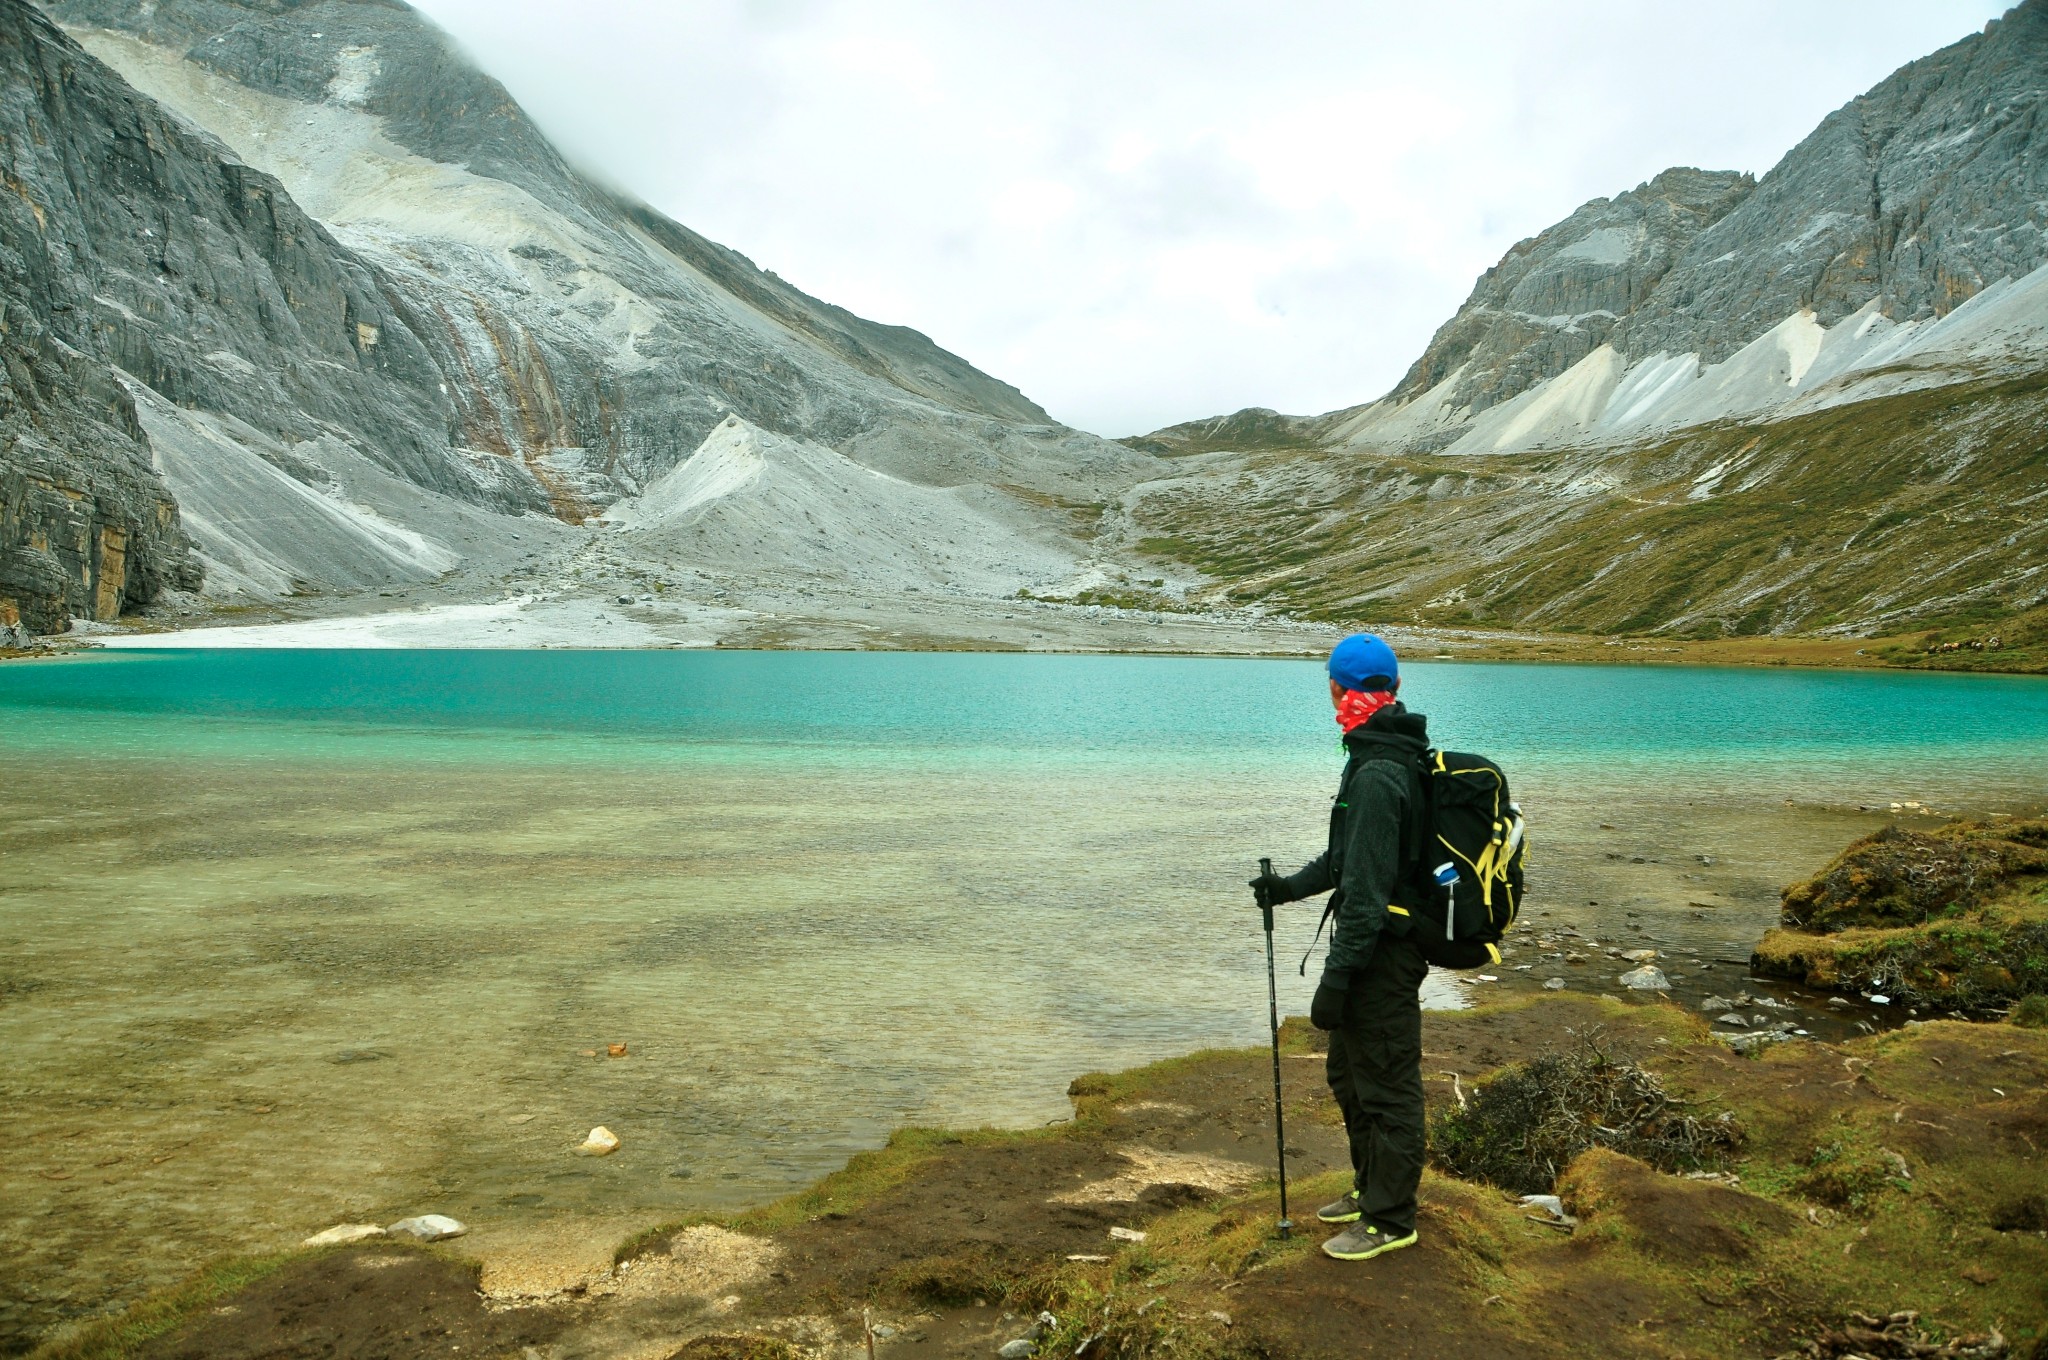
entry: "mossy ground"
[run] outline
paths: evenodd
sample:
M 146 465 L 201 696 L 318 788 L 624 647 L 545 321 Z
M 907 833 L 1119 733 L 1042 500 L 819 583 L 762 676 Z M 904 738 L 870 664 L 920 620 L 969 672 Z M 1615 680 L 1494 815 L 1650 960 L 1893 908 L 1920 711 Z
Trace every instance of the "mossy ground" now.
M 1755 951 L 1754 965 L 1765 974 L 1793 978 L 1815 987 L 1883 993 L 1898 1001 L 1949 1010 L 2003 1009 L 2048 992 L 2048 820 L 2013 820 L 1984 823 L 1960 822 L 1925 833 L 1888 828 L 1855 843 L 1818 875 L 1784 890 L 1784 925 L 1768 933 Z

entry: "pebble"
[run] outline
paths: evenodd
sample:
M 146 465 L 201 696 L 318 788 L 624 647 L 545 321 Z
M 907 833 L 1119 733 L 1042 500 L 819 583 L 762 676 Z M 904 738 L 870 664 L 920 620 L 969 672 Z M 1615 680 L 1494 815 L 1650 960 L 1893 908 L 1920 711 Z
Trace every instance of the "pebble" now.
M 1563 990 L 1566 986 L 1566 980 L 1561 977 L 1553 977 L 1546 980 L 1543 985 L 1543 989 L 1552 991 Z
M 337 1224 L 302 1241 L 302 1247 L 312 1248 L 353 1243 L 386 1236 L 386 1230 L 376 1224 Z
M 1658 957 L 1658 951 L 1651 949 L 1639 949 L 1621 953 L 1619 957 L 1629 961 L 1641 964 L 1646 964 Z
M 1147 1235 L 1144 1231 L 1131 1229 L 1119 1226 L 1114 1226 L 1109 1229 L 1109 1236 L 1115 1240 L 1140 1243 L 1146 1241 Z
M 1733 1009 L 1737 1003 L 1726 998 L 1715 996 L 1709 996 L 1699 1000 L 1698 1009 L 1703 1013 L 1724 1012 Z
M 1749 1028 L 1748 1021 L 1738 1013 L 1730 1012 L 1717 1017 L 1716 1023 L 1739 1028 Z
M 594 1156 L 605 1156 L 615 1151 L 620 1145 L 620 1139 L 603 1125 L 592 1128 L 583 1144 L 579 1145 L 575 1150 L 579 1155 Z
M 410 1237 L 423 1242 L 433 1242 L 465 1235 L 468 1230 L 465 1224 L 448 1216 L 436 1214 L 428 1214 L 405 1219 L 390 1225 L 385 1231 L 388 1235 Z
M 1620 976 L 1618 980 L 1623 986 L 1633 990 L 1649 990 L 1664 991 L 1669 990 L 1670 984 L 1662 970 L 1650 965 L 1645 965 Z

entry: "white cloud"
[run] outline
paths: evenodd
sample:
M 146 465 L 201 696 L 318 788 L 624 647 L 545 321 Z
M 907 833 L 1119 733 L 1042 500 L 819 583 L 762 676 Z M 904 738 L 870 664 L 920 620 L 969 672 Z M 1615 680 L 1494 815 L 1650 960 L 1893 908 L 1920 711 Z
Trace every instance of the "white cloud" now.
M 1356 403 L 1386 391 L 1501 252 L 1592 198 L 1624 191 L 1673 163 L 1763 172 L 1826 114 L 1903 63 L 1967 34 L 2004 7 L 1975 0 L 1770 0 L 1589 0 L 1546 6 L 1515 0 L 1299 0 L 1282 6 L 1241 0 L 1036 0 L 1028 5 L 959 0 L 422 0 L 421 7 L 475 52 L 574 159 L 819 296 L 881 321 L 914 326 L 1082 427 L 1120 434 L 1255 404 L 1307 412 Z

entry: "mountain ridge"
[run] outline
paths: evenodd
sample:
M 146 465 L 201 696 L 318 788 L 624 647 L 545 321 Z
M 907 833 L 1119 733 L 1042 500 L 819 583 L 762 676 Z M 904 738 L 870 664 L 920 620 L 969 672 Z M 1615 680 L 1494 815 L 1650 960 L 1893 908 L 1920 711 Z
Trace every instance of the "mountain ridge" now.
M 499 573 L 519 535 L 490 517 L 539 515 L 576 525 L 682 462 L 727 417 L 829 447 L 913 484 L 1007 487 L 1028 516 L 1039 501 L 1091 500 L 1146 473 L 1149 457 L 1060 425 L 1028 398 L 908 327 L 879 324 L 817 299 L 565 161 L 504 91 L 417 12 L 395 0 L 151 0 L 147 3 L 0 0 L 0 37 L 22 73 L 11 89 L 9 218 L 0 218 L 0 245 L 46 275 L 48 300 L 12 299 L 100 374 L 128 447 L 123 499 L 99 517 L 135 546 L 133 586 L 99 587 L 100 522 L 50 535 L 61 509 L 25 481 L 28 443 L 1 444 L 0 601 L 10 628 L 40 633 L 150 605 L 169 587 L 224 601 L 357 592 L 468 571 Z M 115 477 L 86 454 L 82 426 L 32 473 L 44 485 L 54 456 L 74 483 Z M 10 397 L 17 427 L 38 407 Z
M 1637 434 L 1599 408 L 1573 424 L 1545 424 L 1543 438 L 1465 440 L 1490 412 L 1563 380 L 1606 348 L 1618 363 L 1617 375 L 1676 387 L 1726 363 L 1794 317 L 1828 331 L 1874 308 L 1887 326 L 1910 326 L 1940 319 L 2002 279 L 2021 280 L 2048 261 L 2048 0 L 2025 0 L 1981 31 L 1906 65 L 1830 114 L 1761 178 L 1676 166 L 1611 199 L 1593 199 L 1556 224 L 1519 242 L 1483 275 L 1387 396 L 1320 415 L 1286 418 L 1295 443 L 1367 452 L 1512 451 L 1590 438 Z M 1133 446 L 1191 448 L 1216 417 L 1134 437 Z M 1751 413 L 1707 406 L 1701 419 Z

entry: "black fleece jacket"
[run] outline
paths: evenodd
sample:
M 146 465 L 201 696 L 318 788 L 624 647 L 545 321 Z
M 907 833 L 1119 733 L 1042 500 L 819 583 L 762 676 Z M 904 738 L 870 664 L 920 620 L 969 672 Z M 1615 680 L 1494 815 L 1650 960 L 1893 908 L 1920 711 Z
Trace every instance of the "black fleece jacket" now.
M 1428 745 L 1425 717 L 1395 702 L 1344 737 L 1348 757 L 1332 809 L 1328 846 L 1324 853 L 1287 878 L 1289 897 L 1295 900 L 1335 889 L 1330 902 L 1335 922 L 1325 965 L 1326 977 L 1338 985 L 1369 960 L 1398 887 L 1403 864 L 1402 837 L 1412 817 L 1418 816 L 1419 779 L 1413 772 Z

